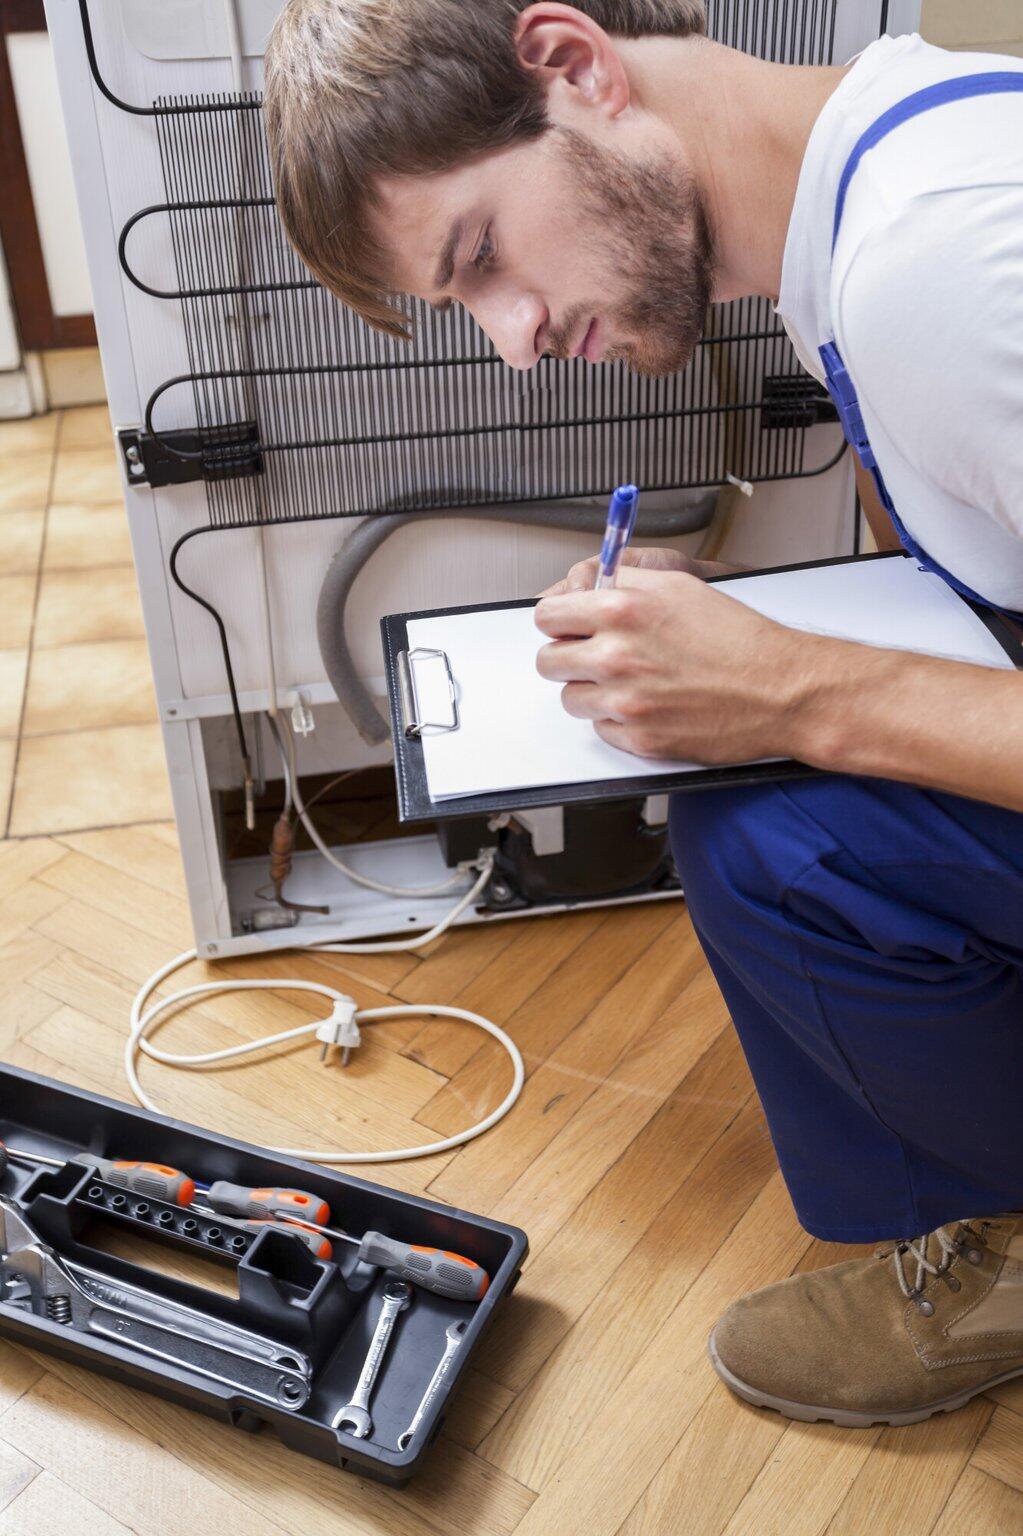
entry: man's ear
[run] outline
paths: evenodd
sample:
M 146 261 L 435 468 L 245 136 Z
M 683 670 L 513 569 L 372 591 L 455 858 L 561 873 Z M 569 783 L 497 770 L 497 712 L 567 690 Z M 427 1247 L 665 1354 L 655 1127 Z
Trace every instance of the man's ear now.
M 615 117 L 629 105 L 630 93 L 628 78 L 611 38 L 596 22 L 572 6 L 541 0 L 526 8 L 519 16 L 515 33 L 516 52 L 521 66 L 544 77 L 548 91 L 560 88 L 569 91 L 579 105 L 597 108 L 609 117 Z

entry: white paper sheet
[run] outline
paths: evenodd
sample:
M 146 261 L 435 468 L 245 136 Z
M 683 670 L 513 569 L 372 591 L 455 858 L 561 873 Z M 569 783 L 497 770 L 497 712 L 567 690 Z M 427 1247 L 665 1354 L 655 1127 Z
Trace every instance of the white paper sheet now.
M 408 622 L 409 647 L 433 647 L 445 651 L 457 689 L 460 728 L 451 732 L 423 731 L 423 743 L 429 793 L 433 800 L 528 787 L 678 773 L 700 766 L 689 762 L 642 759 L 608 745 L 595 734 L 592 723 L 567 716 L 560 704 L 560 685 L 543 680 L 535 669 L 535 655 L 545 639 L 535 627 L 532 607 L 426 617 Z M 720 585 L 722 591 L 775 620 L 806 631 L 1009 669 L 1013 664 L 988 629 L 946 583 L 905 557 L 755 576 Z M 421 719 L 445 721 L 451 717 L 444 664 L 424 658 L 414 662 Z

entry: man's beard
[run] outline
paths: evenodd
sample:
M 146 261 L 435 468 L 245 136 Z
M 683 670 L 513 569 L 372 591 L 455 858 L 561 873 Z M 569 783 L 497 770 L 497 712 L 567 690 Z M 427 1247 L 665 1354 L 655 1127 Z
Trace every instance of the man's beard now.
M 622 295 L 598 315 L 602 326 L 621 333 L 609 336 L 603 352 L 604 361 L 624 361 L 635 371 L 652 377 L 668 374 L 686 367 L 699 341 L 711 295 L 715 261 L 712 234 L 702 197 L 694 179 L 665 158 L 640 162 L 600 147 L 574 130 L 557 128 L 564 156 L 575 171 L 581 194 L 581 211 L 594 230 L 601 229 L 601 252 L 608 260 L 607 274 L 608 292 Z M 594 314 L 593 305 L 579 305 L 549 331 L 548 352 L 566 358 L 585 318 Z

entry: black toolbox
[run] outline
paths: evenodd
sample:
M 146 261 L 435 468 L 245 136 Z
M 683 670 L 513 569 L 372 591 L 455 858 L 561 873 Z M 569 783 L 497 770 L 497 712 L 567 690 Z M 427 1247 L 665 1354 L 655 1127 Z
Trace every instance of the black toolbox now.
M 59 1305 L 50 1317 L 27 1309 L 24 1300 L 0 1299 L 0 1333 L 253 1432 L 269 1425 L 290 1448 L 395 1486 L 406 1484 L 441 1427 L 447 1403 L 496 1308 L 514 1288 L 529 1244 L 517 1228 L 249 1145 L 12 1067 L 0 1066 L 0 1139 L 21 1150 L 69 1160 L 63 1168 L 29 1168 L 11 1161 L 0 1183 L 0 1194 L 16 1201 L 28 1224 L 59 1257 L 108 1278 L 112 1298 L 120 1285 L 139 1287 L 172 1306 L 152 1327 L 166 1331 L 175 1303 L 273 1340 L 309 1366 L 307 1400 L 298 1408 L 287 1408 L 287 1385 L 276 1402 L 168 1359 L 141 1324 L 136 1348 L 120 1340 L 132 1325 L 115 1323 L 98 1306 L 90 1332 L 62 1319 Z M 226 1219 L 204 1219 L 185 1209 L 119 1191 L 89 1168 L 88 1155 L 171 1164 L 207 1184 L 219 1178 L 246 1185 L 300 1187 L 328 1201 L 334 1226 L 358 1236 L 367 1230 L 465 1255 L 487 1270 L 491 1282 L 480 1302 L 449 1299 L 417 1286 L 397 1322 L 371 1397 L 372 1429 L 369 1439 L 330 1426 L 336 1412 L 350 1401 L 393 1275 L 359 1261 L 354 1245 L 335 1243 L 333 1261 L 319 1259 L 277 1225 L 241 1235 Z M 88 1230 L 98 1214 L 157 1241 L 201 1252 L 236 1268 L 237 1298 L 157 1272 L 88 1245 Z M 405 1451 L 397 1448 L 444 1353 L 448 1327 L 462 1321 L 466 1327 L 435 1399 Z

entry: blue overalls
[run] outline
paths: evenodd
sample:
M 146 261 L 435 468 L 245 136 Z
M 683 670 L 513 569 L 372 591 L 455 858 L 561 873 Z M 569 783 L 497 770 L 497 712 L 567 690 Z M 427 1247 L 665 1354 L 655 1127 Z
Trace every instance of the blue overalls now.
M 673 850 L 696 929 L 729 1009 L 759 1091 L 781 1167 L 799 1219 L 808 1232 L 826 1240 L 856 1242 L 915 1236 L 956 1219 L 1023 1207 L 1023 813 L 881 779 L 831 775 L 745 788 L 673 796 L 670 823 Z M 832 239 L 837 238 L 847 187 L 863 154 L 900 123 L 947 101 L 991 92 L 1023 90 L 1023 74 L 1007 72 L 960 77 L 918 91 L 886 112 L 857 142 L 841 177 Z M 828 384 L 848 438 L 869 470 L 906 550 L 966 596 L 976 597 L 917 546 L 897 517 L 866 435 L 852 382 L 832 341 L 821 348 Z

